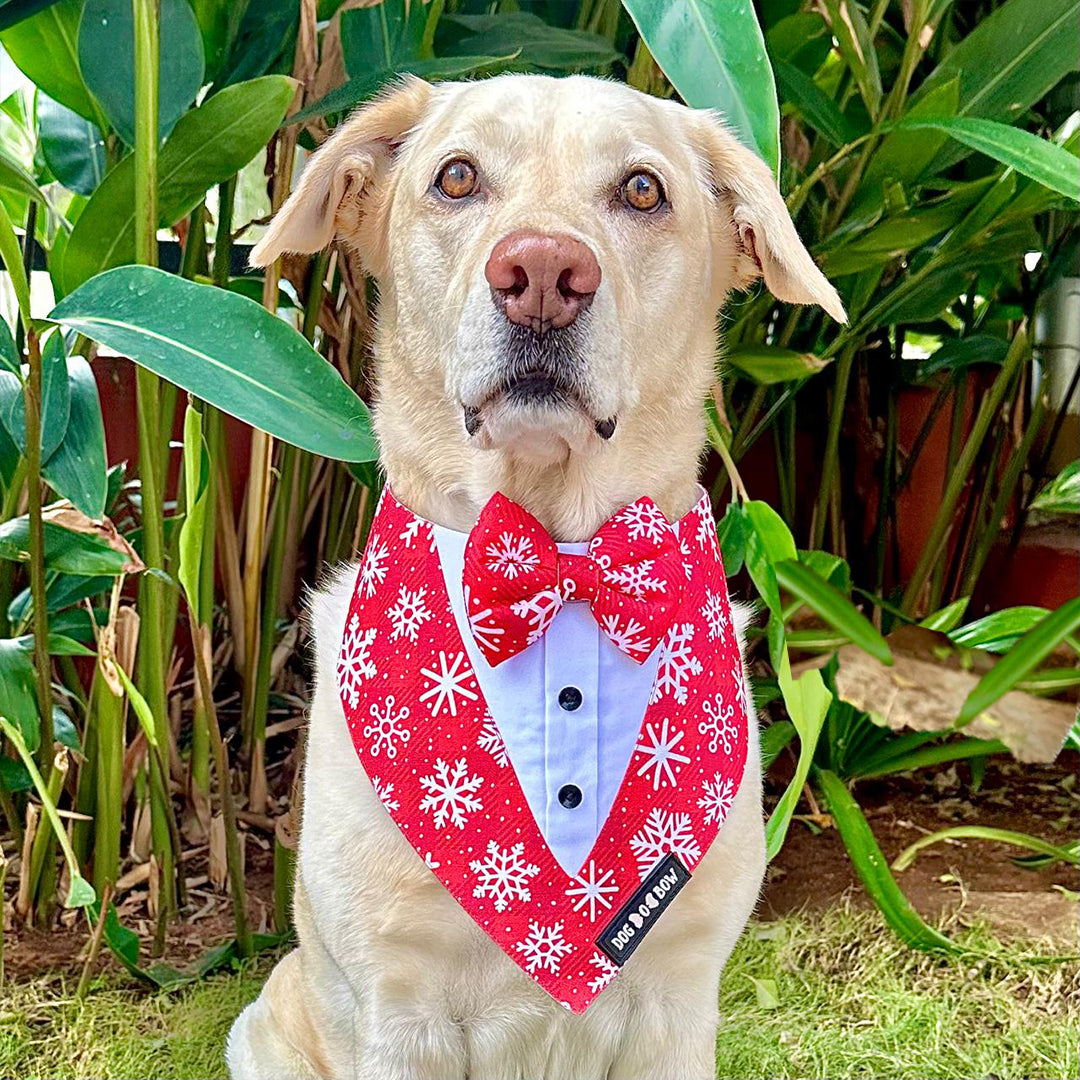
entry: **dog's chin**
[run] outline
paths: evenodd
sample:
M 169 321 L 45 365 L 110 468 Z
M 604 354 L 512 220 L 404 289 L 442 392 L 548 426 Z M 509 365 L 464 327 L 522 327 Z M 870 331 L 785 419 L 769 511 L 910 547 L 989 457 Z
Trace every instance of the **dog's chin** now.
M 465 409 L 466 429 L 472 428 L 471 439 L 476 448 L 510 450 L 543 465 L 564 461 L 570 453 L 594 453 L 601 443 L 595 431 L 595 422 L 573 395 L 538 377 L 523 385 L 512 383 L 477 409 Z

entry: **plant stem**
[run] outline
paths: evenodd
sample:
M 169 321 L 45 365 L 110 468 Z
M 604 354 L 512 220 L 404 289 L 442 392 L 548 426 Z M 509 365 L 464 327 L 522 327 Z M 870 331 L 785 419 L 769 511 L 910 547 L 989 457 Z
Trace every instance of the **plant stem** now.
M 830 409 L 826 445 L 822 465 L 821 481 L 813 519 L 810 543 L 812 550 L 820 547 L 824 536 L 829 503 L 838 463 L 839 442 L 855 348 L 853 343 L 842 353 L 837 362 L 834 392 Z

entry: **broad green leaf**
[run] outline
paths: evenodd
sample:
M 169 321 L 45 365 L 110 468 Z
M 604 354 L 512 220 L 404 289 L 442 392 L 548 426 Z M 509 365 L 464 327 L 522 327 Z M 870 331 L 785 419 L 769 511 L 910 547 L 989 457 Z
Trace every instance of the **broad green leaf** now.
M 1025 130 L 990 120 L 955 117 L 928 119 L 905 119 L 895 126 L 910 130 L 928 129 L 943 132 L 972 149 L 979 151 L 1052 190 L 1073 200 L 1080 200 L 1080 159 L 1066 150 Z
M 68 189 L 82 195 L 90 195 L 102 180 L 107 166 L 105 143 L 97 125 L 40 92 L 37 98 L 37 111 L 40 146 L 45 161 L 55 178 Z
M 956 111 L 944 110 L 937 114 L 989 118 L 1013 122 L 1076 69 L 1076 59 L 1080 51 L 1080 20 L 1076 0 L 1009 0 L 978 23 L 974 30 L 949 52 L 919 88 L 913 101 L 920 102 L 943 83 L 959 78 L 959 99 Z M 928 172 L 938 172 L 966 155 L 965 147 L 945 147 L 928 167 Z
M 33 786 L 32 778 L 24 765 L 6 756 L 0 756 L 0 787 L 10 794 L 20 794 L 32 790 Z
M 761 978 L 748 975 L 744 976 L 753 984 L 755 990 L 756 1002 L 758 1008 L 765 1011 L 774 1010 L 780 1007 L 780 999 L 776 980 L 771 978 Z
M 374 459 L 376 451 L 365 406 L 329 363 L 295 330 L 254 302 L 229 291 L 193 283 L 154 268 L 133 266 L 114 269 L 89 281 L 58 304 L 50 317 L 121 353 L 235 417 L 309 451 L 339 460 L 362 461 Z
M 0 188 L 15 192 L 36 200 L 43 205 L 51 205 L 48 197 L 39 186 L 28 170 L 14 157 L 4 147 L 0 146 Z
M 830 26 L 840 52 L 853 76 L 870 116 L 876 117 L 881 103 L 882 93 L 882 83 L 874 43 L 870 38 L 868 26 L 860 9 L 852 0 L 824 0 L 824 7 L 828 13 Z
M 960 951 L 954 943 L 924 922 L 897 884 L 890 871 L 886 860 L 857 802 L 841 779 L 830 770 L 818 770 L 817 778 L 831 814 L 852 862 L 870 897 L 881 911 L 890 927 L 909 945 L 919 950 L 955 953 Z
M 183 446 L 183 467 L 186 514 L 179 536 L 179 567 L 178 576 L 193 619 L 197 623 L 203 623 L 206 614 L 200 610 L 202 551 L 206 510 L 206 496 L 209 478 L 209 464 L 203 437 L 201 413 L 189 404 L 185 414 Z
M 833 697 L 825 685 L 819 670 L 807 670 L 796 681 L 792 678 L 787 650 L 784 646 L 778 668 L 778 679 L 787 712 L 799 736 L 800 748 L 795 774 L 766 823 L 766 857 L 770 862 L 782 848 L 796 804 L 801 797 L 824 721 Z
M 981 334 L 974 334 L 961 338 L 949 339 L 928 358 L 919 362 L 916 373 L 917 381 L 927 381 L 942 371 L 953 373 L 974 365 L 983 363 L 999 365 L 1003 362 L 1009 343 L 1000 337 Z
M 226 87 L 273 72 L 288 74 L 292 69 L 302 0 L 241 0 L 234 7 L 234 14 L 239 16 L 239 23 L 228 53 L 220 63 L 212 90 L 215 94 Z
M 162 226 L 173 224 L 192 210 L 212 185 L 225 181 L 251 160 L 269 139 L 280 122 L 294 94 L 295 83 L 285 76 L 269 76 L 230 87 L 184 115 L 164 144 L 159 155 L 159 219 Z M 130 155 L 113 168 L 91 197 L 76 224 L 63 257 L 63 277 L 67 293 L 99 272 L 134 260 L 134 158 Z
M 1032 502 L 1031 509 L 1049 513 L 1075 515 L 1080 514 L 1080 461 L 1069 463 L 1054 479 L 1047 483 Z
M 50 629 L 47 642 L 48 651 L 50 655 L 65 656 L 92 656 L 97 654 L 76 640 L 61 634 L 57 633 Z M 34 648 L 34 637 L 30 635 L 23 635 L 15 639 L 28 653 L 32 653 Z
M 78 38 L 79 64 L 86 86 L 99 103 L 117 134 L 130 146 L 134 145 L 135 133 L 134 13 L 131 0 L 85 0 Z M 159 138 L 165 138 L 195 97 L 203 83 L 204 67 L 202 39 L 199 28 L 188 0 L 158 0 L 161 39 L 158 114 Z
M 603 68 L 624 58 L 605 37 L 595 34 L 553 26 L 534 14 L 520 11 L 483 15 L 447 15 L 439 22 L 437 50 L 440 57 L 499 55 L 514 54 L 518 65 L 550 71 L 592 71 Z
M 761 538 L 767 555 L 772 563 L 797 559 L 798 555 L 790 529 L 776 511 L 766 503 L 756 500 L 745 502 L 743 509 L 754 529 Z
M 918 625 L 925 628 L 945 633 L 954 630 L 966 612 L 970 600 L 970 596 L 959 599 L 923 619 Z
M 748 526 L 741 508 L 736 502 L 732 502 L 717 527 L 722 559 L 726 575 L 730 578 L 738 574 L 743 567 Z
M 289 124 L 329 115 L 343 113 L 375 97 L 382 88 L 403 74 L 412 74 L 429 81 L 451 80 L 489 73 L 508 64 L 516 58 L 514 52 L 501 56 L 485 56 L 465 55 L 404 63 L 399 68 L 383 68 L 351 79 L 308 106 L 288 117 Z
M 143 696 L 130 680 L 122 665 L 118 663 L 114 669 L 123 686 L 149 745 L 156 750 L 160 748 L 156 733 L 156 724 L 151 708 Z
M 840 557 L 829 552 L 818 550 L 806 550 L 800 549 L 798 553 L 799 561 L 808 567 L 820 577 L 838 589 L 847 597 L 851 592 L 851 574 L 850 567 L 846 561 Z
M 46 568 L 61 572 L 94 577 L 115 576 L 124 570 L 128 563 L 128 556 L 114 549 L 97 536 L 73 531 L 47 520 L 44 523 L 44 555 Z M 29 524 L 27 515 L 0 524 L 0 559 L 23 562 L 29 560 Z
M 797 733 L 793 724 L 788 720 L 779 720 L 771 723 L 761 731 L 760 739 L 761 743 L 762 771 L 766 771 L 779 756 L 782 751 L 795 737 Z
M 835 103 L 813 80 L 792 64 L 782 60 L 774 60 L 774 66 L 778 88 L 782 101 L 789 102 L 795 106 L 806 122 L 838 148 L 854 141 L 858 134 L 851 123 L 839 109 Z
M 405 62 L 420 59 L 428 11 L 425 5 L 384 0 L 372 6 L 347 10 L 340 15 L 341 52 L 344 65 L 350 79 L 383 68 L 395 68 Z
M 942 829 L 921 837 L 902 851 L 893 861 L 891 868 L 899 873 L 913 864 L 919 852 L 927 847 L 947 840 L 966 839 L 975 839 L 1021 847 L 1050 857 L 1067 865 L 1080 865 L 1080 858 L 1074 846 L 1069 848 L 1053 844 L 1032 835 L 1011 830 L 982 826 L 957 826 Z
M 1014 645 L 1005 657 L 980 679 L 966 700 L 957 721 L 958 725 L 968 723 L 981 713 L 988 710 L 1005 694 L 1052 653 L 1055 648 L 1080 627 L 1080 596 L 1067 602 L 1045 616 Z
M 679 3 L 656 3 L 652 0 L 624 0 L 624 6 L 656 61 L 685 102 L 692 107 L 717 109 L 743 144 L 756 150 L 777 175 L 779 168 L 779 116 L 773 72 L 766 53 L 764 40 L 750 0 L 685 0 Z
M 0 31 L 5 30 L 11 26 L 33 15 L 57 1 L 55 0 L 1 0 L 0 5 Z
M 951 641 L 966 648 L 975 648 L 994 653 L 1005 653 L 1025 634 L 1037 624 L 1049 613 L 1047 608 L 1036 606 L 1018 606 L 997 611 L 951 631 L 948 635 Z
M 18 376 L 21 372 L 21 358 L 10 328 L 5 319 L 0 318 L 0 370 L 4 369 Z
M 84 82 L 79 68 L 77 39 L 83 0 L 60 0 L 35 15 L 4 31 L 0 36 L 0 42 L 16 66 L 47 95 L 87 119 L 96 119 L 100 114 L 100 108 L 93 99 Z
M 68 895 L 63 906 L 70 908 L 87 907 L 95 902 L 97 898 L 93 885 L 77 873 L 71 878 Z
M 41 442 L 43 459 L 52 454 L 63 440 L 69 422 L 70 395 L 62 334 L 57 332 L 50 335 L 42 350 L 42 373 Z M 21 380 L 8 371 L 0 371 L 0 420 L 21 453 L 26 454 L 26 424 L 25 397 Z M 28 367 L 23 367 L 23 378 L 27 377 Z
M 201 33 L 207 80 L 215 79 L 238 33 L 242 21 L 251 4 L 251 0 L 189 0 Z M 263 8 L 263 4 L 259 2 L 258 7 Z
M 768 54 L 774 61 L 781 60 L 798 67 L 804 74 L 813 75 L 825 61 L 832 49 L 831 34 L 827 25 L 818 12 L 808 11 L 793 11 L 769 27 L 766 32 Z M 756 7 L 761 12 L 760 2 Z
M 723 353 L 723 360 L 757 384 L 766 385 L 801 380 L 816 374 L 828 366 L 829 362 L 810 354 L 764 344 L 754 344 L 731 348 Z
M 33 753 L 39 744 L 39 716 L 36 704 L 36 680 L 31 656 L 19 638 L 0 639 L 0 716 L 4 716 L 21 732 L 23 739 Z
M 796 560 L 783 560 L 773 564 L 778 584 L 809 607 L 827 623 L 843 634 L 854 644 L 887 665 L 893 662 L 891 651 L 881 635 L 841 592 L 806 565 Z
M 76 508 L 96 521 L 105 513 L 108 483 L 105 434 L 95 378 L 88 362 L 83 357 L 75 355 L 67 359 L 67 376 L 70 394 L 70 412 L 66 431 L 61 443 L 42 466 L 43 477 L 60 496 L 71 501 Z

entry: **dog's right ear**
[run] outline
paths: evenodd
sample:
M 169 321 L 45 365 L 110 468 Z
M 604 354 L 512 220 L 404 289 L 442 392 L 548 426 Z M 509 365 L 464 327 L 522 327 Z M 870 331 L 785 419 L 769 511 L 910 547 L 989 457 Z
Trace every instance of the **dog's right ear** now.
M 339 234 L 360 249 L 361 258 L 365 259 L 365 236 L 371 231 L 364 227 L 365 206 L 370 206 L 375 189 L 385 175 L 397 147 L 419 121 L 429 101 L 432 87 L 421 79 L 409 76 L 370 104 L 357 111 L 312 156 L 303 171 L 299 183 L 250 254 L 252 266 L 267 266 L 285 252 L 312 253 L 327 247 Z

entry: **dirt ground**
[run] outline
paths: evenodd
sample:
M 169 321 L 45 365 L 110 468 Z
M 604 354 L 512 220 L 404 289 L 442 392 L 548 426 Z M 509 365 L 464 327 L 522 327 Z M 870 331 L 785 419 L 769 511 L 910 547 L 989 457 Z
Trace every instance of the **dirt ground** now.
M 918 837 L 951 825 L 976 824 L 1026 832 L 1063 845 L 1076 836 L 1080 826 L 1079 753 L 1067 751 L 1052 765 L 1022 766 L 1006 758 L 989 761 L 981 786 L 973 789 L 968 765 L 861 783 L 855 790 L 886 858 L 891 860 Z M 957 913 L 985 917 L 996 931 L 1004 935 L 1050 937 L 1071 949 L 1077 941 L 1077 904 L 1062 891 L 1080 892 L 1080 871 L 1058 864 L 1032 870 L 1015 865 L 1012 858 L 1025 853 L 1004 845 L 973 840 L 932 846 L 897 878 L 916 908 L 931 921 Z M 768 920 L 804 910 L 814 912 L 829 908 L 848 895 L 853 905 L 870 907 L 835 829 L 819 826 L 802 803 L 782 851 L 770 867 L 758 916 Z M 5 912 L 4 957 L 7 977 L 17 981 L 42 977 L 42 973 L 75 972 L 80 968 L 88 931 L 82 916 L 65 912 L 62 925 L 50 932 L 28 930 L 10 918 L 10 903 Z M 171 923 L 163 960 L 180 968 L 231 936 L 232 920 L 227 896 L 209 891 L 205 853 L 184 862 L 190 882 L 196 883 L 185 915 Z M 272 929 L 272 850 L 268 835 L 252 828 L 247 843 L 248 887 L 255 929 Z M 120 919 L 143 938 L 143 960 L 148 958 L 153 926 L 146 909 L 145 888 L 119 898 Z M 782 762 L 776 763 L 766 792 L 767 805 L 776 801 L 784 781 Z M 103 948 L 102 965 L 114 963 Z

